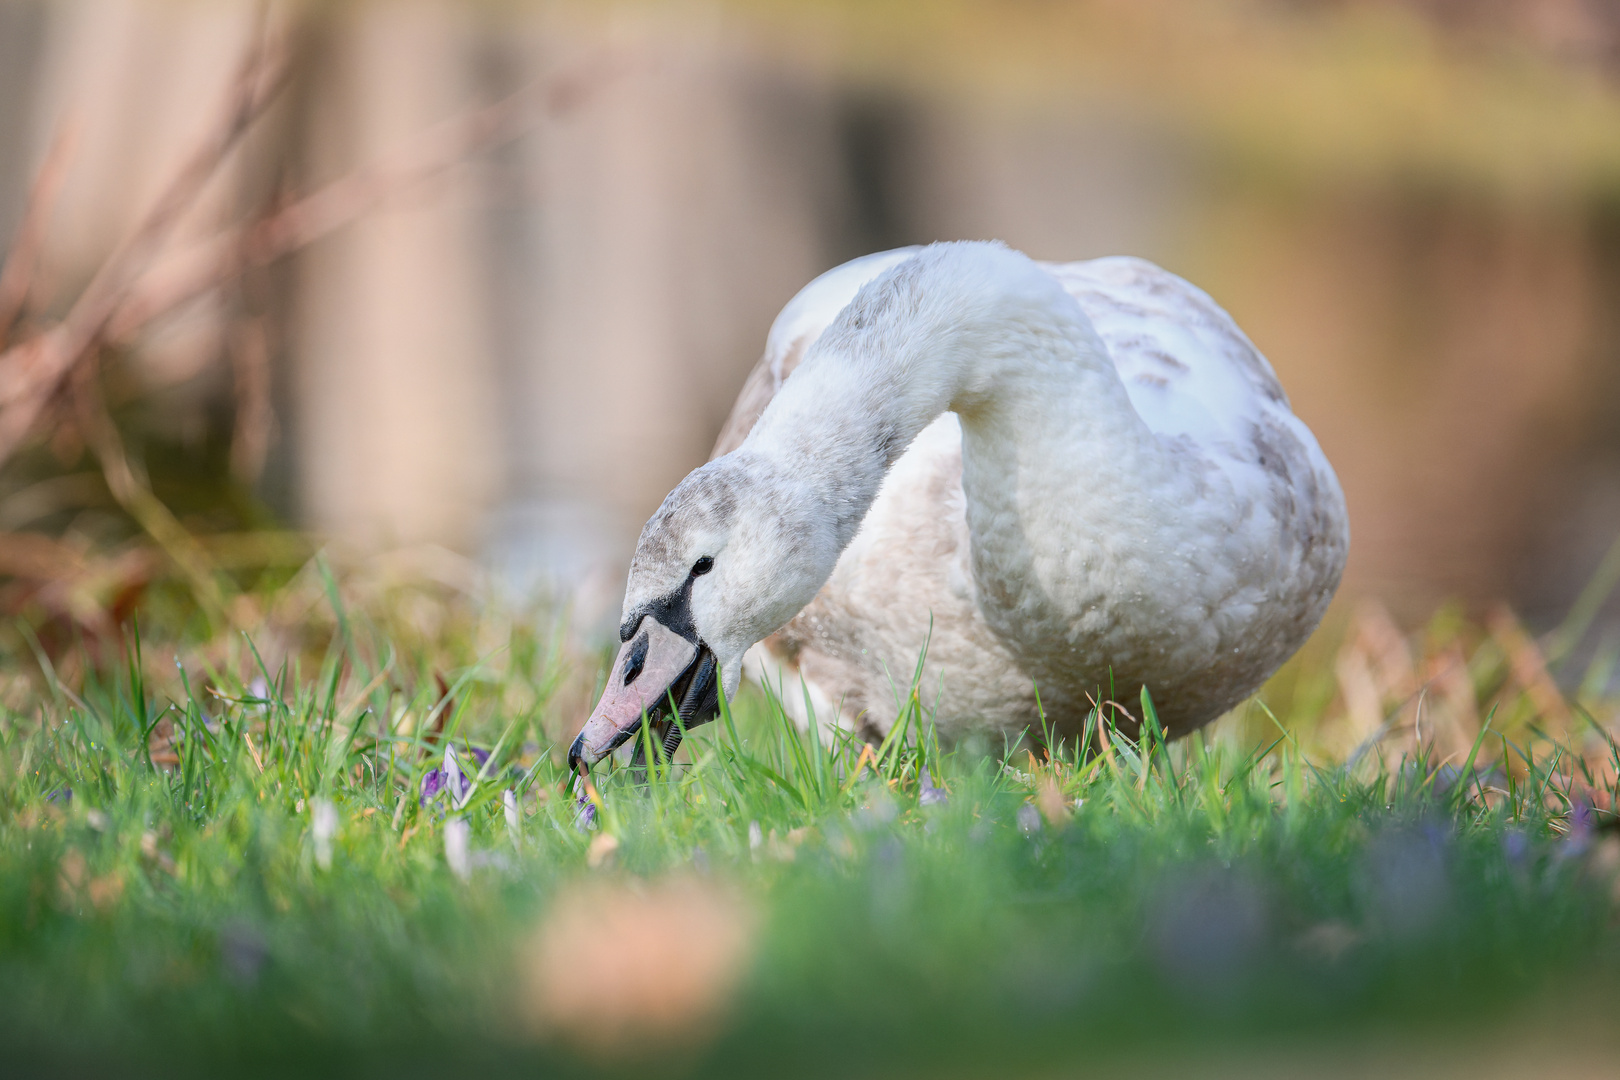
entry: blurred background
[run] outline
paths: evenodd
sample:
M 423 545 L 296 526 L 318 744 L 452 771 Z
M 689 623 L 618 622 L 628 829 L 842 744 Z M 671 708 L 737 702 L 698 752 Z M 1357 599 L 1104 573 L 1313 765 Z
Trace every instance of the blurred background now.
M 1271 361 L 1343 478 L 1355 529 L 1346 596 L 1377 598 L 1408 623 L 1452 598 L 1477 611 L 1506 600 L 1539 629 L 1561 620 L 1620 532 L 1620 7 L 1606 0 L 792 0 L 639 4 L 388 0 L 261 7 L 243 0 L 0 0 L 0 237 L 11 249 L 0 292 L 0 578 L 14 607 L 66 564 L 107 571 L 61 604 L 116 608 L 153 539 L 171 558 L 253 562 L 241 539 L 310 533 L 361 560 L 407 551 L 447 574 L 486 574 L 502 591 L 568 597 L 586 624 L 613 618 L 638 528 L 677 479 L 704 460 L 778 309 L 815 274 L 859 253 L 949 238 L 998 238 L 1043 260 L 1141 254 L 1196 282 L 1227 308 Z M 249 67 L 258 83 L 243 134 L 206 158 L 203 181 L 175 183 L 229 125 L 232 96 Z M 88 360 L 48 348 L 76 326 L 92 330 Z

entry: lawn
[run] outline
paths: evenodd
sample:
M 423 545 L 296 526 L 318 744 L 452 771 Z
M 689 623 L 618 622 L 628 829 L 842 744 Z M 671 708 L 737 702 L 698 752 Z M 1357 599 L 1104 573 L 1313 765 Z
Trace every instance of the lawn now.
M 1448 613 L 1406 644 L 1423 679 L 1418 700 L 1395 704 L 1379 731 L 1346 747 L 1340 683 L 1391 663 L 1343 627 L 1344 647 L 1315 646 L 1252 704 L 1206 733 L 1166 745 L 1153 731 L 1151 700 L 1122 691 L 1078 741 L 942 748 L 930 734 L 926 686 L 898 686 L 896 731 L 882 747 L 799 734 L 766 694 L 751 690 L 644 776 L 622 764 L 600 771 L 582 806 L 559 762 L 589 690 L 568 692 L 606 657 L 571 651 L 549 620 L 423 591 L 364 592 L 313 565 L 291 583 L 233 600 L 228 620 L 164 608 L 157 597 L 115 637 L 75 638 L 18 622 L 0 721 L 0 1046 L 10 1075 L 346 1075 L 1037 1076 L 1127 1072 L 1133 1075 L 1605 1075 L 1620 984 L 1614 749 L 1603 700 L 1549 700 L 1546 658 L 1514 626 L 1479 627 Z M 1456 656 L 1484 724 L 1441 730 L 1442 680 L 1422 657 Z M 1114 729 L 1119 710 L 1149 720 L 1136 740 Z

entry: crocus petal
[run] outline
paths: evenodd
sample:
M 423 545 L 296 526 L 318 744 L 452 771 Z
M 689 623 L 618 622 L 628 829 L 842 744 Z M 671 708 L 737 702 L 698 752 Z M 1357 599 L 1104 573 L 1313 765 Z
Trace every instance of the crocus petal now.
M 329 869 L 332 861 L 333 843 L 339 824 L 338 812 L 335 807 L 328 799 L 317 798 L 312 801 L 311 808 L 312 817 L 311 832 L 317 864 L 323 869 Z
M 438 796 L 445 786 L 448 775 L 443 771 L 438 769 L 433 769 L 423 776 L 419 798 L 419 805 L 424 807 L 432 800 Z
M 471 788 L 471 781 L 464 777 L 453 747 L 446 745 L 444 757 L 444 769 L 447 775 L 446 785 L 455 808 L 459 809 L 465 804 Z
M 502 800 L 505 818 L 509 833 L 514 846 L 518 845 L 521 838 L 521 816 L 515 795 L 511 788 L 506 788 L 502 794 Z
M 444 833 L 445 855 L 448 866 L 457 877 L 464 881 L 470 879 L 472 864 L 470 849 L 470 826 L 464 819 L 456 818 L 445 823 Z
M 1591 803 L 1583 799 L 1579 799 L 1574 802 L 1569 815 L 1569 832 L 1571 836 L 1579 838 L 1583 840 L 1589 838 L 1593 830 L 1595 819 Z
M 575 828 L 582 832 L 588 831 L 594 827 L 597 819 L 597 808 L 595 802 L 583 793 L 576 800 L 576 815 L 574 821 Z

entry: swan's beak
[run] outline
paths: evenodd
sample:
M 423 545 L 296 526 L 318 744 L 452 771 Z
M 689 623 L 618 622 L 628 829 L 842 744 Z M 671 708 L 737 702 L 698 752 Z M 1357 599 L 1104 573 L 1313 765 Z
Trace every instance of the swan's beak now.
M 638 733 L 644 720 L 655 724 L 673 708 L 678 709 L 683 725 L 690 726 L 711 718 L 718 700 L 718 672 L 713 653 L 700 641 L 693 641 L 671 630 L 651 616 L 646 616 L 618 653 L 600 700 L 569 750 L 569 768 L 577 773 L 588 769 Z M 674 747 L 666 740 L 670 753 Z

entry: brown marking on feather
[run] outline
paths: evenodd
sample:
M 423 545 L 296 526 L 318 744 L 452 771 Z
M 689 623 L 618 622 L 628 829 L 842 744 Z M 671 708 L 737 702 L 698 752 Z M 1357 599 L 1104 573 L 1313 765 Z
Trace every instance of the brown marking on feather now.
M 1146 358 L 1162 366 L 1179 373 L 1191 370 L 1187 364 L 1164 351 L 1160 349 L 1144 349 L 1142 355 Z
M 1279 382 L 1254 347 L 1238 334 L 1231 334 L 1226 352 L 1234 363 L 1246 372 L 1254 386 L 1273 403 L 1288 407 L 1288 400 Z

